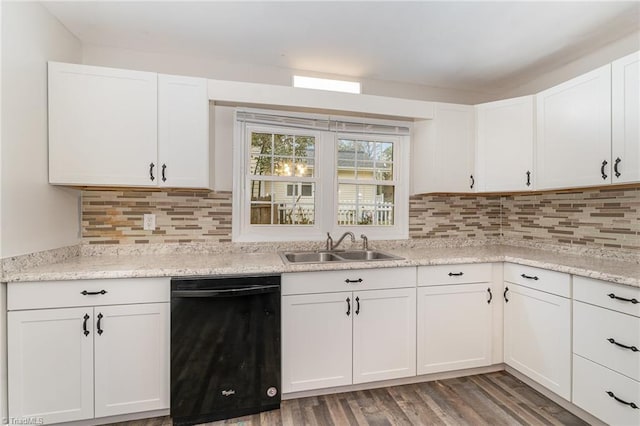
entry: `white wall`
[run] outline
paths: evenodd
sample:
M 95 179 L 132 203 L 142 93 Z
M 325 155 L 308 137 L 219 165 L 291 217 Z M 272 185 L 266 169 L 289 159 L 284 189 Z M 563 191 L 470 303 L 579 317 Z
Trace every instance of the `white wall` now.
M 149 71 L 171 74 L 188 75 L 215 79 L 291 86 L 293 74 L 299 73 L 310 76 L 344 79 L 353 79 L 337 75 L 317 73 L 270 66 L 262 66 L 236 63 L 210 58 L 145 52 L 83 44 L 83 64 Z M 470 104 L 483 102 L 495 95 L 479 92 L 432 87 L 420 85 L 370 79 L 361 79 L 363 93 L 367 94 L 402 98 Z
M 1 205 L 0 221 L 2 256 L 7 257 L 78 244 L 80 227 L 79 210 L 80 191 L 72 189 L 50 186 L 48 180 L 47 123 L 47 60 L 81 63 L 82 50 L 80 41 L 69 32 L 38 2 L 3 2 L 2 19 L 2 106 L 0 189 Z

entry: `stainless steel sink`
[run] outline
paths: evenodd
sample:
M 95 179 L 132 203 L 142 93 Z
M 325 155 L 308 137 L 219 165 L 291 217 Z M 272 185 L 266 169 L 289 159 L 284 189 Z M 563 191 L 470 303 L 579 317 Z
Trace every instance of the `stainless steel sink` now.
M 372 250 L 359 250 L 357 251 L 347 251 L 339 253 L 339 257 L 341 257 L 346 260 L 357 261 L 382 260 L 398 259 L 398 257 L 393 255 L 378 251 Z
M 344 259 L 338 258 L 335 254 L 328 252 L 292 252 L 288 253 L 281 253 L 281 257 L 285 260 L 290 263 L 321 263 L 328 262 L 341 261 Z
M 295 252 L 281 252 L 279 253 L 284 262 L 292 264 L 307 263 L 351 262 L 375 261 L 394 260 L 401 260 L 404 258 L 376 250 L 351 250 L 349 251 L 317 251 L 311 252 L 307 251 Z

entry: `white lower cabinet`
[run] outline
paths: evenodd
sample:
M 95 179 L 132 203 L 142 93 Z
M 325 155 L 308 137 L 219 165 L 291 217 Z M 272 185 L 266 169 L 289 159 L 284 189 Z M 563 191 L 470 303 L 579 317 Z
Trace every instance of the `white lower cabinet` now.
M 295 295 L 282 297 L 282 385 L 284 393 L 352 384 L 352 346 L 351 293 L 327 293 L 325 294 Z
M 66 308 L 8 312 L 8 350 L 9 416 L 13 418 L 41 418 L 45 424 L 78 420 L 92 418 L 94 411 L 93 391 L 94 387 L 93 364 L 94 357 L 92 308 Z M 88 334 L 83 332 L 84 323 Z
M 492 311 L 494 302 L 489 283 L 466 284 L 423 287 L 418 288 L 418 296 L 417 347 L 418 359 L 417 374 L 424 374 L 490 365 L 492 361 Z
M 570 299 L 519 285 L 507 282 L 504 294 L 504 351 L 505 363 L 567 400 L 571 400 L 571 303 Z
M 620 426 L 635 426 L 640 425 L 640 383 L 601 365 L 593 362 L 578 355 L 573 355 L 573 403 L 608 424 Z
M 100 322 L 100 328 L 94 336 L 95 348 L 95 417 L 100 417 L 168 408 L 170 381 L 168 368 L 170 352 L 169 325 L 170 311 L 168 303 L 148 304 L 96 307 L 95 316 Z
M 416 292 L 415 288 L 362 291 L 353 293 L 355 305 L 353 320 L 353 384 L 412 376 L 416 375 Z
M 148 279 L 79 281 L 74 282 L 10 283 L 8 290 L 8 315 L 7 330 L 9 417 L 20 419 L 41 418 L 45 424 L 66 422 L 169 408 L 170 385 L 169 380 L 170 334 L 169 279 Z M 41 294 L 54 290 L 58 285 L 61 290 L 54 302 L 59 308 L 39 308 L 53 303 Z M 146 295 L 157 303 L 141 303 L 123 304 L 134 299 L 144 299 Z M 83 302 L 91 306 L 63 307 Z M 121 303 L 117 305 L 103 304 L 112 302 Z
M 415 376 L 416 372 L 416 307 L 415 268 L 384 268 L 382 269 L 316 272 L 283 274 L 282 281 L 282 382 L 283 393 L 287 393 Z

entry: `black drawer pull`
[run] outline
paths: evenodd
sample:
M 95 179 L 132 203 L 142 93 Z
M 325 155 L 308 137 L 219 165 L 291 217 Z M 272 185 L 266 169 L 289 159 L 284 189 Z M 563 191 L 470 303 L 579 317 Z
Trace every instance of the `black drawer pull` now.
M 356 279 L 358 280 L 353 280 L 347 279 L 346 278 L 345 283 L 359 283 L 363 282 L 363 279 L 361 278 Z
M 356 297 L 355 302 L 356 300 L 356 309 L 355 314 L 358 315 L 359 315 L 360 310 L 360 306 L 359 297 Z
M 87 295 L 103 295 L 107 293 L 107 291 L 103 289 L 103 290 L 98 291 L 94 292 L 90 292 L 85 290 L 82 291 L 81 294 L 86 296 Z
M 507 298 L 507 294 L 509 290 L 509 289 L 507 286 L 504 291 L 503 295 L 505 302 L 509 303 L 509 299 Z
M 85 336 L 88 336 L 90 332 L 88 331 L 87 326 L 87 322 L 89 318 L 90 318 L 88 314 L 85 314 L 83 318 L 83 332 Z
M 605 168 L 608 163 L 605 159 L 602 163 L 601 168 L 601 175 L 603 180 L 606 180 L 608 176 L 605 172 Z
M 637 299 L 634 298 L 630 299 L 617 296 L 613 293 L 611 293 L 607 295 L 612 299 L 614 299 L 622 301 L 629 302 L 633 304 L 637 304 L 639 303 Z
M 155 164 L 150 162 L 149 169 L 150 180 L 153 181 L 155 180 L 155 177 L 153 173 L 153 168 L 154 170 Z
M 632 352 L 636 352 L 640 351 L 636 346 L 628 346 L 617 342 L 612 338 L 608 338 L 607 341 L 608 341 L 612 344 L 616 345 L 625 349 L 631 350 Z
M 525 274 L 521 274 L 521 278 L 522 277 L 526 279 L 538 280 L 540 279 L 536 276 L 530 276 Z
M 470 189 L 473 189 L 475 185 L 475 180 L 473 175 L 470 175 L 471 184 L 470 185 Z
M 100 336 L 104 331 L 101 327 L 101 321 L 103 317 L 103 316 L 100 312 L 97 317 L 98 318 L 97 325 L 97 332 Z
M 615 159 L 614 165 L 614 169 L 615 175 L 618 179 L 621 175 L 621 174 L 618 169 L 618 166 L 621 161 L 622 161 L 619 157 Z
M 487 301 L 488 304 L 490 304 L 492 300 L 493 296 L 492 295 L 491 288 L 487 288 L 488 296 L 489 294 L 489 299 Z
M 526 181 L 526 185 L 527 187 L 531 185 L 531 173 L 532 172 L 528 171 L 526 173 L 527 178 Z
M 346 315 L 349 316 L 351 312 L 351 307 L 350 300 L 351 302 L 350 298 L 348 298 L 346 299 L 347 305 L 347 310 Z
M 629 406 L 634 409 L 638 409 L 639 408 L 635 403 L 631 402 L 627 402 L 617 397 L 616 397 L 614 393 L 610 391 L 606 391 L 607 394 L 612 398 L 621 403 Z
M 448 276 L 461 276 L 465 273 L 461 272 L 455 273 L 450 272 L 449 274 L 448 272 Z
M 163 164 L 162 167 L 161 173 L 162 177 L 162 181 L 165 182 L 166 182 L 166 174 L 165 174 L 167 166 L 165 165 L 167 164 Z

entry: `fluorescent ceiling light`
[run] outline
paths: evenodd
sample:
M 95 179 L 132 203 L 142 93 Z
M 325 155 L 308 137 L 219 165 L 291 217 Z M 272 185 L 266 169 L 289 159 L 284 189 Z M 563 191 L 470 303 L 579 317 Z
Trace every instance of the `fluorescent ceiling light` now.
M 299 88 L 305 88 L 334 91 L 359 94 L 361 91 L 361 86 L 359 82 L 356 82 L 337 80 L 317 78 L 293 75 L 293 86 Z

